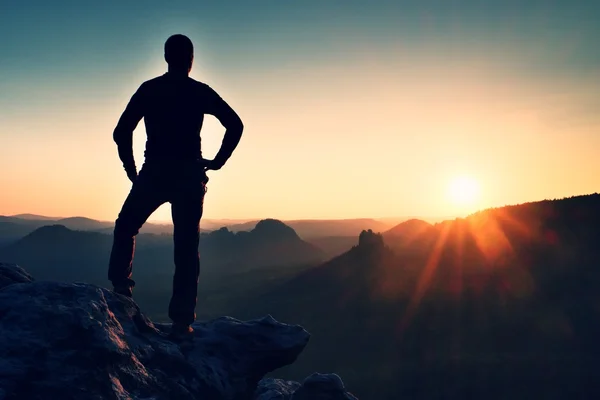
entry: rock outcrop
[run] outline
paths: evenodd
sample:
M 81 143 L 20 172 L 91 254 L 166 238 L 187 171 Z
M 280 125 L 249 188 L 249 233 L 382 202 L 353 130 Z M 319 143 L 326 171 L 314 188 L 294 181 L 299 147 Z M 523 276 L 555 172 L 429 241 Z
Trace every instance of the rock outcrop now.
M 340 378 L 334 374 L 312 374 L 301 383 L 263 377 L 269 372 L 294 362 L 309 341 L 310 334 L 300 326 L 280 323 L 269 316 L 246 322 L 227 317 L 194 324 L 195 335 L 191 344 L 184 347 L 167 339 L 168 325 L 155 323 L 146 318 L 134 301 L 97 286 L 88 284 L 36 281 L 17 265 L 0 264 L 0 400 L 27 399 L 121 399 L 159 400 L 163 399 L 300 400 L 347 400 L 356 398 L 346 391 Z
M 17 283 L 28 283 L 33 281 L 33 278 L 23 269 L 17 265 L 11 264 L 0 263 L 0 289 L 6 286 Z
M 384 248 L 384 241 L 382 235 L 378 233 L 376 233 L 369 229 L 370 230 L 364 230 L 360 233 L 359 238 L 359 247 L 364 248 Z

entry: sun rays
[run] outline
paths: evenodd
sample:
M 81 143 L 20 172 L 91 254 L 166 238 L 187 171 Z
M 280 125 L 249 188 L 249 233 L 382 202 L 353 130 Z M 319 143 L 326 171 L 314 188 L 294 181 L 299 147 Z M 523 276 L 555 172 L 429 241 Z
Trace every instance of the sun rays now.
M 514 215 L 507 208 L 482 212 L 463 219 L 459 219 L 440 224 L 435 242 L 431 247 L 423 263 L 405 311 L 400 319 L 398 327 L 400 335 L 407 328 L 430 290 L 440 290 L 451 299 L 458 300 L 467 289 L 475 293 L 495 292 L 501 296 L 520 296 L 533 290 L 530 272 L 525 268 L 514 268 L 512 262 L 518 258 L 514 242 L 529 242 L 536 239 L 536 234 L 529 224 Z

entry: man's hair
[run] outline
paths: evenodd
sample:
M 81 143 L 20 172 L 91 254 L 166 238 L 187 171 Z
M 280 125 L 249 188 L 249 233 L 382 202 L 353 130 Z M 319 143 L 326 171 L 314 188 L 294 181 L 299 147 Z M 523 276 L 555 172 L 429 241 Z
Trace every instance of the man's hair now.
M 186 66 L 190 64 L 193 58 L 194 51 L 192 42 L 187 36 L 180 34 L 176 34 L 169 37 L 165 43 L 164 47 L 165 59 L 168 64 L 175 66 Z

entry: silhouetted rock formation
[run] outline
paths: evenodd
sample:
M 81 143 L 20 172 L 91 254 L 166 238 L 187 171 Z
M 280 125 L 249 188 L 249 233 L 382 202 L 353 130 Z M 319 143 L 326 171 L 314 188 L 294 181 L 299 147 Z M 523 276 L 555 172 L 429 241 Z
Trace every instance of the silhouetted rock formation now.
M 252 231 L 234 232 L 225 227 L 201 236 L 200 245 L 201 256 L 204 263 L 209 265 L 218 264 L 219 268 L 231 270 L 247 270 L 258 267 L 286 266 L 321 263 L 325 258 L 323 252 L 317 247 L 301 239 L 293 229 L 282 222 L 274 219 L 266 219 L 260 221 Z
M 266 219 L 259 221 L 253 231 L 254 234 L 263 238 L 273 240 L 278 240 L 299 239 L 299 237 L 293 229 L 281 221 L 274 219 Z
M 381 234 L 375 233 L 371 229 L 367 230 L 363 230 L 360 234 L 359 237 L 359 242 L 358 247 L 362 249 L 369 249 L 367 250 L 375 249 L 379 249 L 384 247 L 384 243 L 383 238 Z
M 12 264 L 0 264 L 0 399 L 183 399 L 296 399 L 352 399 L 337 376 L 316 374 L 306 379 L 302 384 L 271 379 L 260 380 L 269 372 L 294 362 L 307 344 L 310 336 L 301 326 L 281 324 L 269 316 L 256 320 L 243 322 L 227 316 L 207 322 L 194 324 L 195 332 L 192 347 L 180 346 L 167 339 L 168 324 L 154 324 L 144 316 L 135 302 L 98 286 L 80 283 L 71 284 L 45 281 L 35 281 L 22 269 Z

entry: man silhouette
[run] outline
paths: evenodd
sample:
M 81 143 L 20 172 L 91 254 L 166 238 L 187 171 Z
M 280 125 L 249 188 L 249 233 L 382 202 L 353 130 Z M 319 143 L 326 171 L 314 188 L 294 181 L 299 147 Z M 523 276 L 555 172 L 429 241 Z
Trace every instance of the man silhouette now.
M 173 322 L 171 335 L 179 340 L 193 333 L 191 326 L 196 317 L 195 311 L 199 273 L 199 224 L 202 214 L 207 181 L 206 170 L 219 170 L 225 164 L 238 144 L 243 130 L 243 124 L 234 110 L 209 86 L 189 77 L 194 58 L 193 45 L 188 37 L 178 34 L 168 38 L 164 47 L 164 55 L 169 72 L 143 83 L 131 98 L 114 131 L 113 138 L 118 148 L 118 153 L 128 177 L 134 183 L 115 222 L 113 245 L 109 262 L 108 275 L 116 293 L 130 297 L 135 283 L 132 279 L 132 264 L 135 245 L 135 237 L 144 223 L 157 208 L 166 202 L 171 203 L 174 228 L 174 255 L 175 271 L 173 279 L 172 295 L 169 306 L 169 317 Z M 221 147 L 213 160 L 202 159 L 200 133 L 205 113 L 215 116 L 226 129 Z M 133 131 L 143 117 L 147 136 L 144 164 L 138 176 L 132 148 Z

